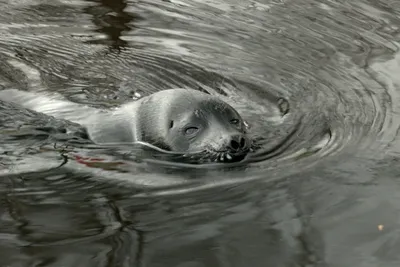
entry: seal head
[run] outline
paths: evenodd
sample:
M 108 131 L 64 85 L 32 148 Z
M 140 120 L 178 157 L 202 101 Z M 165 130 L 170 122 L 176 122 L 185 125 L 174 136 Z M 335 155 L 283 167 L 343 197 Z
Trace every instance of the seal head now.
M 248 153 L 251 147 L 251 142 L 246 132 L 246 125 L 244 121 L 237 111 L 230 105 L 218 98 L 195 90 L 179 89 L 166 90 L 152 95 L 142 103 L 139 109 L 139 115 L 140 133 L 138 133 L 138 139 L 155 145 L 161 148 L 171 151 L 187 153 L 196 153 L 201 152 L 203 161 L 229 162 L 242 160 Z

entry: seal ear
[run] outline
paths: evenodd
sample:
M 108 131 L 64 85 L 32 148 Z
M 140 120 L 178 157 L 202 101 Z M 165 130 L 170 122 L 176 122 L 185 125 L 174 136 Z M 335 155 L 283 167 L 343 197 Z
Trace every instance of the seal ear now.
M 207 90 L 200 86 L 198 86 L 198 91 L 202 92 L 206 94 L 211 95 L 210 92 L 207 91 Z

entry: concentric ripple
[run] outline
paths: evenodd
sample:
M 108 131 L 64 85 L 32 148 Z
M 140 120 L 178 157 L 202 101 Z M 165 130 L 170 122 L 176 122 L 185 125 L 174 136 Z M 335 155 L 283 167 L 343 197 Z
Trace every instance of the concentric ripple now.
M 243 162 L 195 164 L 184 160 L 192 155 L 167 154 L 142 144 L 131 145 L 99 146 L 90 142 L 81 126 L 31 111 L 9 103 L 0 103 L 0 259 L 5 266 L 295 266 L 398 266 L 399 222 L 398 218 L 400 137 L 399 53 L 400 6 L 396 1 L 382 0 L 295 0 L 208 0 L 125 1 L 119 0 L 46 0 L 26 1 L 0 0 L 0 89 L 12 88 L 36 92 L 55 92 L 75 102 L 103 109 L 110 109 L 160 90 L 181 87 L 201 90 L 220 97 L 236 108 L 246 121 L 257 146 Z
M 274 3 L 232 4 L 205 4 L 195 1 L 154 3 L 148 0 L 137 4 L 100 4 L 94 0 L 79 5 L 61 4 L 55 14 L 52 3 L 21 4 L 13 6 L 13 21 L 7 21 L 7 15 L 2 20 L 0 50 L 3 64 L 1 78 L 3 87 L 19 87 L 23 90 L 56 91 L 73 101 L 103 108 L 109 108 L 163 89 L 178 87 L 194 88 L 218 95 L 236 107 L 251 126 L 251 132 L 260 142 L 260 149 L 250 155 L 246 163 L 246 178 L 263 177 L 263 171 L 268 170 L 286 175 L 290 170 L 299 171 L 333 158 L 359 153 L 378 154 L 385 144 L 375 140 L 379 135 L 382 141 L 389 132 L 392 115 L 386 103 L 393 96 L 365 67 L 371 55 L 393 51 L 397 48 L 385 39 L 390 36 L 390 27 L 375 22 L 373 8 L 364 3 L 354 3 L 352 16 L 348 15 L 348 6 L 337 3 L 304 1 L 287 5 Z M 124 30 L 107 34 L 104 24 Z M 210 164 L 194 166 L 184 165 L 188 168 L 210 168 Z M 78 19 L 76 15 L 82 12 L 86 15 Z M 372 32 L 378 27 L 386 30 Z M 235 176 L 228 172 L 230 179 Z

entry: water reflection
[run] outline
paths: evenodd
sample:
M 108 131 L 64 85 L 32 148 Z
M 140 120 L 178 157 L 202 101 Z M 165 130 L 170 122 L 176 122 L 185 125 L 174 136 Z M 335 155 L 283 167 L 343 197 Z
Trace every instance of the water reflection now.
M 10 266 L 39 264 L 47 266 L 147 266 L 244 266 L 249 263 L 254 267 L 271 266 L 294 266 L 300 262 L 309 263 L 320 257 L 319 252 L 311 249 L 316 247 L 314 232 L 312 242 L 310 234 L 311 229 L 307 227 L 295 201 L 291 200 L 293 196 L 285 183 L 268 184 L 258 182 L 236 187 L 213 188 L 204 192 L 193 192 L 188 199 L 185 195 L 176 195 L 152 197 L 152 190 L 138 190 L 123 184 L 110 187 L 108 183 L 93 179 L 93 176 L 63 167 L 45 172 L 27 172 L 22 175 L 11 175 L 1 177 L 1 204 L 2 214 L 0 230 L 2 234 L 1 250 L 2 262 Z M 16 246 L 22 246 L 18 252 L 11 249 Z M 255 190 L 261 188 L 269 190 Z
M 95 31 L 105 35 L 106 39 L 89 40 L 88 43 L 97 44 L 103 44 L 108 46 L 110 50 L 119 51 L 128 45 L 128 42 L 121 39 L 121 38 L 126 32 L 134 30 L 134 23 L 143 19 L 140 16 L 126 11 L 128 5 L 126 1 L 122 0 L 85 0 L 92 3 L 93 3 L 84 8 L 82 11 L 92 16 L 91 20 L 97 28 Z

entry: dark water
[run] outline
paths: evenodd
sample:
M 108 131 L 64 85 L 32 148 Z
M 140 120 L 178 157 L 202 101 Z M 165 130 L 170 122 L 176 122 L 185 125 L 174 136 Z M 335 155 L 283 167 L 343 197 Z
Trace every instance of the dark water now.
M 399 266 L 400 262 L 400 183 L 400 143 L 398 131 L 400 126 L 400 52 L 400 2 L 385 0 L 295 0 L 223 1 L 155 0 L 133 1 L 111 0 L 34 0 L 30 1 L 0 0 L 0 87 L 32 91 L 58 92 L 73 101 L 106 109 L 162 89 L 182 87 L 204 90 L 219 96 L 236 107 L 250 124 L 253 132 L 266 139 L 265 148 L 269 153 L 243 168 L 226 169 L 167 165 L 137 157 L 140 152 L 117 147 L 112 151 L 90 146 L 81 140 L 78 125 L 58 120 L 0 101 L 0 266 L 152 266 L 196 267 L 205 266 L 341 266 Z M 73 156 L 103 159 L 84 165 Z M 67 126 L 68 134 L 56 130 Z

